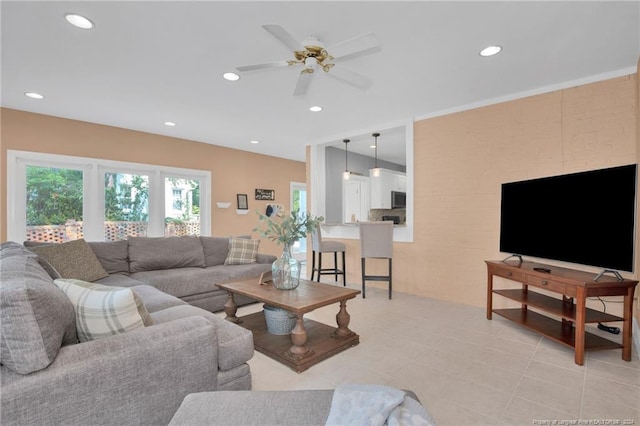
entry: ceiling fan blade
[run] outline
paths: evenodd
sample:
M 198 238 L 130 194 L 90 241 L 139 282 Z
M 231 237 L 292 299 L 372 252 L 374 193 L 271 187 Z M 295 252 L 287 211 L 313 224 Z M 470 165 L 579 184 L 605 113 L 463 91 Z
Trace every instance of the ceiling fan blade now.
M 279 25 L 275 24 L 267 24 L 262 27 L 269 32 L 288 48 L 291 51 L 297 51 L 304 50 L 304 48 L 300 42 L 295 39 L 292 35 Z
M 340 66 L 334 66 L 327 74 L 332 77 L 340 80 L 346 83 L 364 90 L 369 88 L 372 84 L 372 81 L 367 77 L 363 75 L 350 70 L 344 68 Z
M 266 63 L 252 65 L 236 67 L 237 70 L 242 72 L 245 71 L 251 71 L 261 69 L 275 68 L 284 67 L 289 65 L 289 61 L 284 60 L 282 61 L 278 61 Z
M 306 94 L 312 80 L 314 73 L 310 72 L 304 72 L 304 69 L 299 75 L 294 92 L 294 96 L 301 96 Z
M 356 57 L 379 49 L 380 45 L 378 40 L 374 33 L 369 32 L 341 42 L 326 48 L 326 51 L 335 59 L 344 59 Z

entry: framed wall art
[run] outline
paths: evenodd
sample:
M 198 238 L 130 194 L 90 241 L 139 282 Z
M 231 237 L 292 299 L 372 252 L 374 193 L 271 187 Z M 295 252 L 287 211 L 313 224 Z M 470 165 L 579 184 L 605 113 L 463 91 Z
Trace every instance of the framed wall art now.
M 275 190 L 271 189 L 255 189 L 255 200 L 266 200 L 271 201 L 275 200 Z
M 248 199 L 247 194 L 237 194 L 237 209 L 240 210 L 247 210 L 248 208 Z

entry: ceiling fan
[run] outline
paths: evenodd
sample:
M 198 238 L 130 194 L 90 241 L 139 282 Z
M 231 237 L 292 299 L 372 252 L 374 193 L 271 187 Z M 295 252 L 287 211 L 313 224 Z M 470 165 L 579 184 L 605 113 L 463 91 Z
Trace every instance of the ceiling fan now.
M 263 28 L 275 37 L 289 49 L 293 51 L 294 60 L 285 60 L 245 66 L 240 66 L 236 68 L 240 72 L 299 65 L 303 66 L 298 78 L 294 92 L 294 96 L 300 96 L 306 93 L 316 70 L 320 68 L 329 75 L 346 83 L 362 89 L 367 89 L 372 83 L 368 77 L 353 71 L 344 68 L 340 65 L 336 66 L 336 62 L 356 57 L 373 51 L 379 48 L 379 42 L 373 33 L 366 33 L 333 45 L 327 48 L 315 36 L 308 36 L 301 42 L 297 41 L 294 37 L 281 26 L 276 24 L 263 25 Z

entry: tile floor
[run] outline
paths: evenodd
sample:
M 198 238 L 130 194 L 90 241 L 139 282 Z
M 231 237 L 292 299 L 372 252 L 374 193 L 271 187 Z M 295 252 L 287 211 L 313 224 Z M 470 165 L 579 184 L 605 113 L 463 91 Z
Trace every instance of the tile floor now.
M 413 390 L 429 410 L 438 425 L 498 425 L 581 424 L 640 425 L 640 361 L 634 349 L 632 362 L 621 361 L 621 350 L 587 352 L 585 366 L 575 366 L 571 350 L 498 317 L 490 321 L 485 318 L 485 309 L 394 292 L 394 300 L 388 300 L 386 290 L 367 287 L 367 299 L 359 297 L 348 302 L 347 308 L 351 316 L 350 328 L 360 335 L 360 344 L 299 373 L 257 352 L 250 362 L 254 390 L 328 389 L 345 382 L 375 383 Z M 307 317 L 334 325 L 338 305 L 315 310 Z M 261 310 L 261 304 L 239 308 L 239 315 Z M 595 332 L 610 338 L 616 336 L 596 330 Z M 578 419 L 582 422 L 567 422 Z

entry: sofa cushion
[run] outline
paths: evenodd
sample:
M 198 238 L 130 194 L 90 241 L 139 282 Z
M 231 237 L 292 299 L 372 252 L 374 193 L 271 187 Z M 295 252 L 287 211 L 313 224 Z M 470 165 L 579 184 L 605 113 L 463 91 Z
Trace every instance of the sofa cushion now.
M 128 245 L 128 241 L 124 240 L 122 241 L 110 241 L 88 242 L 90 247 L 106 271 L 108 274 L 129 273 Z
M 224 282 L 241 280 L 255 277 L 257 283 L 259 276 L 264 272 L 270 272 L 272 269 L 272 263 L 251 263 L 253 264 L 235 265 L 232 267 L 225 265 L 220 265 L 208 268 L 206 269 L 211 273 L 213 273 L 219 276 L 224 275 L 224 280 L 219 282 Z
M 205 268 L 184 268 L 138 272 L 131 275 L 131 278 L 152 286 L 164 292 L 176 297 L 184 297 L 214 292 L 219 292 L 224 294 L 224 290 L 220 289 L 216 284 L 234 280 L 249 278 L 258 277 L 264 272 L 271 271 L 271 264 L 261 264 L 256 263 L 244 265 L 221 265 Z
M 207 319 L 215 326 L 217 334 L 218 354 L 218 365 L 220 370 L 228 370 L 237 367 L 251 359 L 254 353 L 253 338 L 252 332 L 228 321 L 219 316 L 199 308 L 189 305 L 173 307 L 152 313 L 151 316 L 156 324 L 160 324 L 182 318 L 186 318 L 196 316 L 201 316 Z
M 180 297 L 215 291 L 224 291 L 215 285 L 216 282 L 222 282 L 226 280 L 228 276 L 224 270 L 217 272 L 210 268 L 179 268 L 175 269 L 171 269 L 152 271 L 146 271 L 134 273 L 130 277 L 154 287 L 161 291 L 176 297 Z M 225 268 L 221 265 L 213 268 Z
M 153 287 L 148 285 L 137 285 L 131 289 L 139 296 L 148 312 L 151 313 L 164 309 L 175 306 L 185 305 L 187 303 L 176 297 L 172 296 Z
M 139 297 L 131 289 L 108 286 L 72 279 L 58 279 L 53 282 L 65 293 L 73 305 L 75 310 L 76 325 L 79 341 L 84 342 L 109 337 L 113 335 L 122 333 L 153 324 L 152 320 Z
M 0 363 L 17 373 L 27 374 L 46 368 L 54 359 L 63 344 L 77 343 L 73 307 L 67 298 L 55 285 L 47 273 L 40 265 L 35 254 L 15 242 L 5 242 L 0 245 L 0 269 L 2 276 L 0 283 L 0 321 L 1 325 L 0 350 Z
M 224 264 L 226 258 L 229 250 L 229 237 L 206 237 L 200 236 L 201 244 L 202 244 L 205 258 L 205 263 L 206 267 L 220 265 Z
M 30 250 L 47 260 L 58 272 L 62 278 L 71 278 L 86 281 L 94 281 L 109 276 L 99 261 L 87 242 L 83 239 L 79 239 L 59 244 L 46 245 L 31 247 Z
M 111 286 L 120 287 L 132 287 L 140 285 L 145 284 L 145 283 L 135 279 L 128 275 L 122 274 L 113 274 L 101 279 L 94 282 L 94 283 Z
M 226 265 L 239 265 L 256 263 L 256 258 L 258 251 L 260 240 L 254 239 L 239 238 L 235 237 L 229 237 L 229 250 L 224 263 Z
M 128 237 L 129 246 L 128 248 L 131 273 L 143 271 L 190 267 L 196 267 L 205 268 L 205 263 L 204 252 L 200 239 L 196 236 L 183 236 L 179 237 Z

